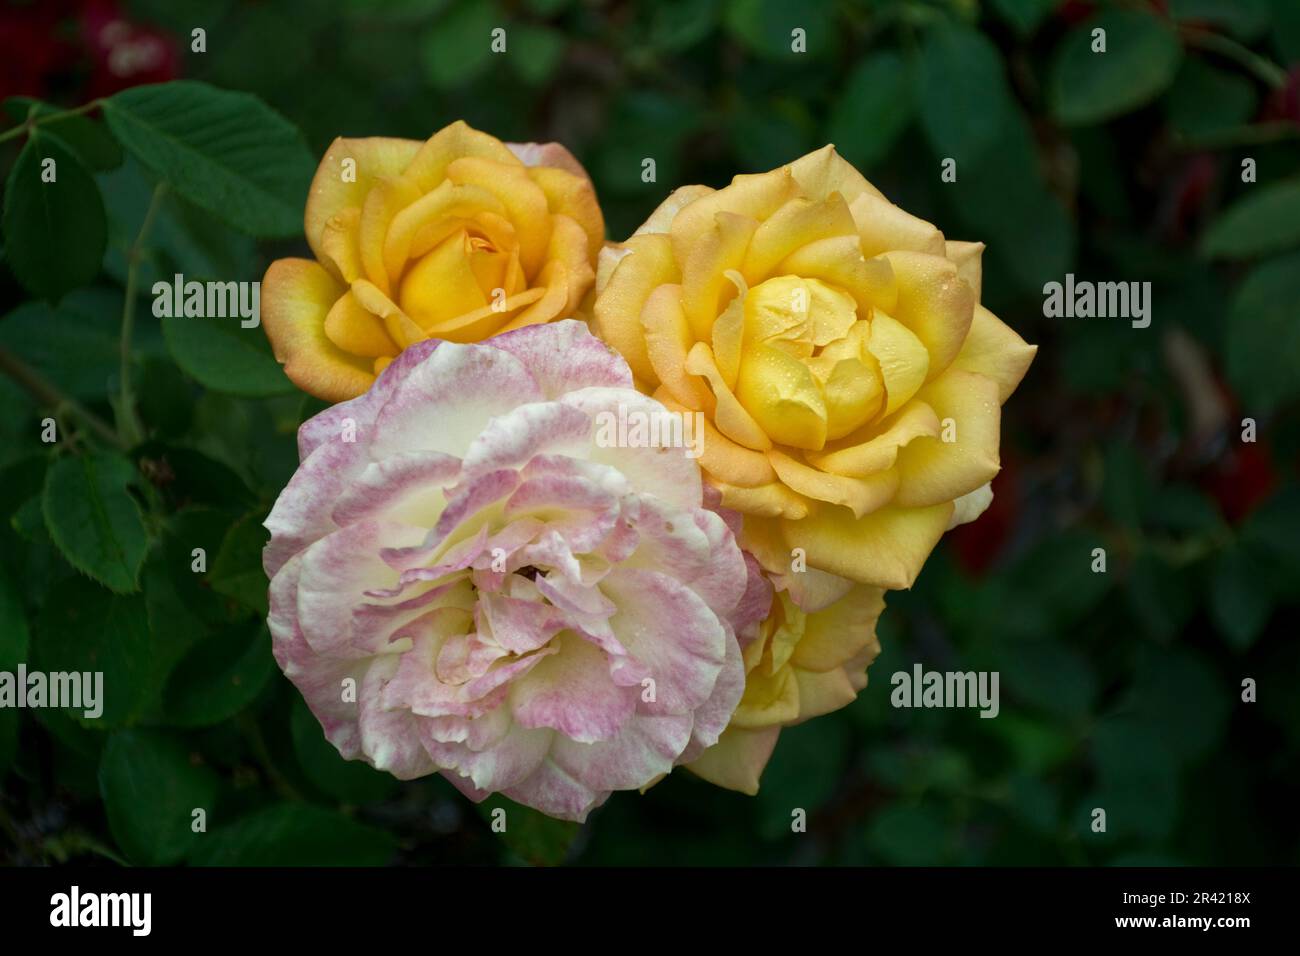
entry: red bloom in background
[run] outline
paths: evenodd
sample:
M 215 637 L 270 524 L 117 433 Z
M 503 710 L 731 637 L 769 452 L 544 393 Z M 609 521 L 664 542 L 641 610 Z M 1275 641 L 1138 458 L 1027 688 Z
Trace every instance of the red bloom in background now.
M 947 536 L 959 565 L 973 576 L 980 576 L 991 567 L 1003 550 L 1014 528 L 1019 506 L 1018 495 L 1017 464 L 1009 448 L 1003 447 L 1001 455 L 1001 469 L 991 482 L 993 498 L 988 508 L 978 519 L 953 529 Z
M 92 59 L 93 68 L 87 92 L 88 97 L 106 96 L 123 88 L 173 79 L 179 74 L 179 50 L 175 39 L 157 28 L 128 20 L 122 14 L 119 5 L 111 0 L 94 0 L 84 5 L 80 20 L 83 41 Z
M 175 38 L 155 27 L 130 20 L 115 0 L 40 0 L 14 3 L 0 11 L 0 98 L 19 95 L 72 103 L 107 95 L 127 87 L 173 79 L 179 74 L 180 48 Z

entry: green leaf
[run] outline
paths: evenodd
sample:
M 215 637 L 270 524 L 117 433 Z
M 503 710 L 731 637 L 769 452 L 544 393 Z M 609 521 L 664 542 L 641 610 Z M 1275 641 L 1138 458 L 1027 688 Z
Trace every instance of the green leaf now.
M 16 277 L 33 294 L 52 301 L 91 281 L 98 272 L 106 244 L 107 229 L 104 204 L 93 178 L 81 161 L 59 141 L 36 130 L 31 134 L 11 170 L 5 187 L 3 225 L 6 261 Z M 53 174 L 52 183 L 43 179 Z
M 1258 637 L 1272 610 L 1273 596 L 1255 558 L 1245 549 L 1239 546 L 1230 548 L 1217 554 L 1211 570 L 1210 595 L 1210 608 L 1213 619 L 1231 647 L 1245 649 L 1252 645 Z
M 516 856 L 533 866 L 555 866 L 564 862 L 581 829 L 580 824 L 555 819 L 528 807 L 517 804 L 499 795 L 495 795 L 480 803 L 476 808 L 481 817 L 498 828 L 501 820 L 505 825 L 504 831 L 493 828 L 493 835 L 501 839 Z
M 1144 646 L 1140 655 L 1130 700 L 1133 714 L 1158 733 L 1162 740 L 1161 748 L 1168 754 L 1181 761 L 1194 761 L 1214 753 L 1222 739 L 1231 707 L 1231 681 L 1225 683 L 1222 676 L 1198 653 L 1180 648 L 1159 648 Z
M 665 0 L 652 8 L 652 20 L 649 33 L 651 46 L 667 51 L 679 52 L 689 48 L 705 38 L 716 27 L 721 0 Z
M 275 670 L 268 632 L 261 620 L 228 629 L 200 642 L 176 666 L 167 682 L 163 698 L 164 714 L 168 723 L 184 727 L 210 726 L 234 716 L 255 700 Z
M 41 503 L 46 525 L 55 544 L 72 565 L 114 591 L 124 593 L 138 590 L 140 570 L 148 548 L 148 538 L 139 507 L 128 489 L 136 479 L 136 471 L 130 461 L 118 455 L 97 453 L 59 459 L 48 470 Z
M 768 840 L 790 834 L 794 809 L 803 809 L 809 818 L 833 795 L 842 773 L 848 740 L 843 723 L 833 718 L 807 723 L 782 731 L 756 799 L 760 814 L 759 832 Z
M 1285 250 L 1300 244 L 1300 181 L 1290 180 L 1259 187 L 1227 209 L 1209 228 L 1201 243 L 1201 252 L 1206 255 L 1237 259 L 1251 258 Z
M 187 749 L 176 739 L 154 731 L 130 730 L 113 733 L 104 749 L 99 769 L 99 785 L 113 838 L 132 861 L 151 866 L 174 864 L 204 841 L 215 839 L 211 834 L 193 832 L 195 810 L 203 810 L 207 826 L 212 820 L 218 785 L 217 777 L 209 768 L 192 763 Z
M 911 120 L 914 108 L 908 71 L 901 57 L 892 50 L 872 54 L 859 63 L 849 75 L 838 93 L 829 118 L 828 139 L 846 159 L 860 169 L 869 170 L 883 159 Z
M 1300 393 L 1300 375 L 1295 374 L 1300 365 L 1300 253 L 1293 253 L 1259 264 L 1241 283 L 1230 311 L 1225 343 L 1227 376 L 1245 405 L 1255 415 L 1264 414 Z
M 314 164 L 302 136 L 291 123 L 254 96 L 188 80 L 134 87 L 121 91 L 105 102 L 104 113 L 108 124 L 125 148 L 185 197 L 234 227 L 256 236 L 273 237 L 298 235 L 302 228 L 302 212 Z
M 509 32 L 508 48 L 512 65 L 523 82 L 534 85 L 541 85 L 550 79 L 561 62 L 567 42 L 565 36 L 561 31 L 549 28 L 524 24 L 514 28 Z
M 1002 124 L 994 136 L 997 146 L 972 162 L 959 163 L 957 182 L 943 186 L 957 213 L 989 246 L 989 255 L 1001 265 L 1024 291 L 1038 295 L 1046 281 L 1059 280 L 1073 260 L 1075 244 L 1074 226 L 1059 199 L 1047 188 L 1031 127 L 1019 107 L 1013 105 L 1005 111 Z
M 100 123 L 84 115 L 73 115 L 42 125 L 41 134 L 53 136 L 78 156 L 86 166 L 95 171 L 110 170 L 121 164 L 123 155 L 120 145 Z M 29 117 L 39 117 L 64 112 L 63 108 L 24 96 L 16 96 L 5 100 L 4 109 L 15 121 L 25 122 Z
M 780 0 L 726 0 L 725 21 L 730 31 L 749 49 L 769 59 L 798 63 L 804 59 L 818 57 L 830 49 L 834 28 L 834 3 L 829 0 L 805 0 L 797 5 Z M 806 53 L 794 53 L 792 31 L 797 28 L 805 31 Z
M 97 718 L 85 716 L 85 708 L 65 711 L 77 723 L 96 729 L 112 729 L 134 722 L 158 696 L 161 684 L 161 667 L 149 628 L 143 596 L 118 596 L 77 575 L 55 584 L 33 627 L 34 659 L 40 671 L 103 672 L 102 715 Z
M 1179 70 L 1169 94 L 1168 113 L 1171 122 L 1178 131 L 1192 140 L 1232 127 L 1247 124 L 1255 113 L 1257 98 L 1253 84 L 1242 75 L 1208 65 L 1203 60 L 1187 58 Z
M 1267 27 L 1271 16 L 1270 0 L 1232 0 L 1228 2 L 1221 0 L 1169 0 L 1169 13 L 1176 20 L 1221 26 L 1243 39 L 1252 40 L 1259 36 Z
M 887 862 L 898 865 L 932 865 L 944 861 L 949 842 L 948 836 L 949 828 L 937 809 L 929 804 L 910 805 L 896 804 L 886 807 L 872 817 L 866 836 L 869 847 Z
M 14 672 L 19 664 L 28 660 L 29 638 L 26 616 L 18 590 L 4 566 L 0 563 L 0 671 Z M 18 711 L 13 708 L 0 708 L 0 778 L 6 773 L 17 753 L 18 730 Z
M 1126 715 L 1107 718 L 1099 722 L 1094 732 L 1092 750 L 1098 773 L 1098 791 L 1085 801 L 1088 812 L 1095 806 L 1107 811 L 1107 833 L 1139 835 L 1151 840 L 1160 840 L 1171 830 L 1177 818 L 1179 804 L 1178 763 L 1167 746 L 1168 740 L 1158 729 L 1139 717 Z
M 190 863 L 206 866 L 380 866 L 389 862 L 396 849 L 395 841 L 388 833 L 339 814 L 306 804 L 281 803 L 263 809 L 210 833 L 189 856 Z
M 154 203 L 155 177 L 131 157 L 117 170 L 97 176 L 109 218 L 109 235 L 103 270 L 124 284 L 133 249 L 139 289 L 151 289 L 158 280 L 172 281 L 176 273 L 199 280 L 257 279 L 255 240 L 225 224 L 171 190 Z M 150 206 L 154 205 L 154 221 L 143 249 L 134 244 Z
M 257 612 L 260 618 L 268 613 L 268 581 L 262 563 L 262 553 L 270 535 L 262 525 L 266 513 L 260 509 L 241 518 L 227 533 L 210 571 L 208 580 L 213 590 L 228 597 Z
M 1134 9 L 1112 9 L 1104 12 L 1073 29 L 1066 37 L 1057 51 L 1050 74 L 1049 89 L 1053 112 L 1060 121 L 1068 125 L 1079 125 L 1103 122 L 1141 107 L 1159 95 L 1174 78 L 1182 53 L 1176 34 L 1160 19 L 1151 13 Z M 1096 29 L 1105 29 L 1106 51 L 1094 53 L 1092 32 Z
M 185 372 L 208 389 L 244 397 L 262 397 L 293 392 L 294 386 L 272 354 L 264 332 L 258 327 L 243 328 L 240 318 L 169 316 L 162 319 L 164 337 L 172 356 Z
M 422 57 L 426 74 L 435 87 L 442 89 L 456 88 L 472 80 L 484 70 L 492 56 L 492 30 L 507 26 L 495 3 L 476 0 L 461 0 L 440 17 L 428 30 L 422 41 Z M 509 31 L 507 37 L 507 51 L 511 50 Z
M 310 782 L 328 794 L 346 803 L 363 804 L 384 799 L 395 791 L 400 783 L 392 776 L 376 770 L 361 760 L 345 760 L 325 737 L 321 726 L 301 697 L 295 693 L 293 701 L 290 726 L 295 753 L 299 764 Z
M 938 157 L 957 159 L 959 171 L 963 163 L 975 161 L 994 146 L 1013 106 L 1007 85 L 1000 52 L 986 37 L 971 28 L 943 21 L 926 32 L 919 58 L 919 121 Z
M 1001 18 L 1006 21 L 1022 36 L 1028 36 L 1034 33 L 1045 19 L 1052 13 L 1059 4 L 1059 0 L 993 0 L 992 6 Z
M 120 371 L 120 297 L 98 288 L 75 290 L 56 305 L 35 301 L 26 302 L 0 321 L 0 345 L 20 354 L 25 362 L 45 378 L 72 396 L 82 400 L 101 400 Z

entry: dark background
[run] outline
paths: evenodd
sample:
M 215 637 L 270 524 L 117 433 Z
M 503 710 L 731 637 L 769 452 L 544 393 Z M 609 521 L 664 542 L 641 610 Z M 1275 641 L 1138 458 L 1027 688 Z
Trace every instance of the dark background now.
M 954 238 L 985 241 L 983 301 L 1040 351 L 1003 415 L 1003 466 L 989 513 L 942 542 L 911 592 L 890 594 L 870 684 L 853 706 L 783 733 L 756 799 L 722 791 L 679 771 L 644 796 L 617 794 L 580 829 L 512 807 L 506 835 L 490 831 L 490 804 L 476 809 L 438 778 L 403 784 L 338 759 L 270 659 L 257 526 L 295 466 L 294 429 L 318 405 L 291 390 L 254 400 L 203 387 L 172 356 L 142 298 L 131 359 L 147 441 L 129 452 L 151 547 L 137 592 L 117 596 L 70 568 L 50 539 L 39 504 L 53 453 L 37 439 L 49 405 L 0 377 L 0 607 L 4 613 L 0 666 L 90 660 L 138 688 L 131 714 L 83 724 L 59 711 L 0 711 L 0 861 L 171 862 L 818 864 L 1294 864 L 1300 844 L 1299 788 L 1300 419 L 1300 2 L 1279 0 L 1095 3 L 1049 0 L 763 0 L 448 2 L 437 0 L 74 3 L 45 0 L 0 9 L 0 90 L 72 107 L 129 85 L 185 77 L 256 94 L 301 128 L 315 157 L 335 135 L 425 137 L 457 117 L 507 140 L 561 140 L 583 160 L 595 181 L 613 240 L 627 236 L 673 187 L 769 169 L 830 141 L 893 200 Z M 0 346 L 92 411 L 112 419 L 125 256 L 149 198 L 148 176 L 131 160 L 97 177 L 109 214 L 109 247 L 99 279 L 53 306 L 31 302 L 9 273 L 0 278 Z M 254 243 L 172 196 L 142 256 L 142 275 L 257 280 L 273 256 L 306 254 L 304 242 Z M 999 671 L 1001 714 L 891 709 L 889 675 L 920 661 L 929 669 Z M 1043 285 L 1065 277 L 1153 283 L 1153 323 L 1042 317 Z M 208 545 L 209 572 L 189 573 L 192 542 Z M 209 807 L 209 833 L 190 834 L 189 807 Z M 491 55 L 485 35 L 506 26 L 509 52 Z M 1089 31 L 1107 28 L 1107 54 L 1088 53 Z M 808 810 L 808 833 L 790 833 L 794 807 Z M 1107 809 L 1107 833 L 1091 832 L 1092 808 Z M 1258 681 L 1258 703 L 1241 702 L 1242 679 Z M 207 30 L 207 53 L 190 51 L 192 28 Z M 957 159 L 957 182 L 940 182 L 940 162 Z M 641 182 L 642 158 L 657 160 L 657 183 Z M 790 52 L 792 28 L 806 29 L 807 52 Z M 0 145 L 0 171 L 18 155 L 14 140 Z M 1242 183 L 1243 159 L 1255 159 L 1258 182 Z M 1090 571 L 1096 547 L 1106 548 L 1107 572 Z M 1257 422 L 1257 442 L 1241 441 L 1245 417 Z

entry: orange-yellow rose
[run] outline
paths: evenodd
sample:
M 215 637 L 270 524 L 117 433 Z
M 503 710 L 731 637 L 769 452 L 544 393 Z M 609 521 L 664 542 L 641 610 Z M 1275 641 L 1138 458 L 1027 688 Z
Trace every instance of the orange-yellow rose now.
M 604 238 L 603 218 L 588 176 L 573 156 L 560 144 L 507 144 L 457 121 L 423 142 L 390 138 L 335 139 L 313 179 L 305 213 L 305 234 L 316 259 L 281 259 L 270 265 L 261 290 L 262 319 L 276 356 L 295 385 L 330 402 L 362 394 L 383 368 L 407 346 L 430 337 L 471 343 L 505 331 L 570 316 L 593 285 L 595 260 Z
M 751 794 L 758 791 L 759 778 L 775 746 L 781 729 L 839 709 L 852 701 L 867 682 L 866 669 L 881 651 L 874 629 L 884 605 L 882 589 L 854 584 L 842 597 L 821 610 L 805 613 L 785 590 L 775 592 L 770 613 L 755 638 L 742 648 L 747 680 L 742 698 L 720 740 L 687 766 L 692 772 L 717 785 Z
M 834 591 L 831 575 L 886 589 L 909 587 L 945 528 L 976 515 L 989 498 L 986 485 L 999 468 L 1000 407 L 1021 380 L 1036 350 L 979 303 L 981 243 L 948 242 L 938 228 L 896 207 L 828 146 L 774 171 L 737 177 L 724 189 L 688 185 L 674 192 L 627 242 L 601 251 L 593 322 L 599 335 L 626 357 L 641 387 L 675 409 L 703 412 L 706 426 L 700 463 L 727 506 L 745 513 L 743 543 L 773 572 L 789 572 L 792 555 Z

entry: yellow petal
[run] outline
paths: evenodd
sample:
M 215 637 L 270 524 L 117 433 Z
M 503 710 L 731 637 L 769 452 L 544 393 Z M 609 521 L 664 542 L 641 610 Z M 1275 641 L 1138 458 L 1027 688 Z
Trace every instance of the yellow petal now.
M 505 207 L 493 193 L 481 187 L 444 181 L 432 191 L 419 197 L 393 215 L 383 242 L 384 273 L 393 281 L 400 277 L 411 256 L 426 254 L 427 250 L 455 232 L 464 231 L 465 227 L 456 220 L 468 219 L 484 211 L 501 215 L 506 212 Z
M 792 668 L 795 679 L 799 704 L 797 723 L 833 712 L 853 702 L 856 697 L 856 689 L 844 669 L 837 668 L 823 673 Z
M 680 260 L 682 269 L 682 296 L 683 308 L 698 341 L 710 340 L 712 325 L 728 301 L 738 293 L 736 287 L 726 275 L 727 270 L 737 270 L 742 263 L 751 238 L 759 224 L 752 218 L 725 212 L 717 214 L 713 227 L 705 231 L 686 257 Z
M 863 255 L 869 257 L 896 250 L 909 250 L 940 256 L 945 255 L 945 241 L 943 235 L 934 225 L 909 213 L 880 197 L 863 194 L 852 203 L 852 215 L 860 236 Z
M 745 691 L 731 719 L 731 726 L 744 729 L 757 729 L 789 723 L 799 717 L 799 685 L 792 668 L 782 667 L 773 674 L 764 674 L 762 668 L 756 668 L 747 675 Z
M 703 437 L 699 463 L 702 469 L 723 483 L 747 487 L 754 487 L 777 482 L 777 477 L 763 452 L 753 450 L 733 442 L 716 429 L 706 416 L 703 420 Z M 683 414 L 691 414 L 694 410 L 676 401 L 674 396 L 662 385 L 653 396 L 671 410 Z
M 928 378 L 933 380 L 949 366 L 960 350 L 972 322 L 975 300 L 971 287 L 958 276 L 956 266 L 945 258 L 918 252 L 890 252 L 885 256 L 892 265 L 898 285 L 898 301 L 896 309 L 890 313 L 915 333 L 930 354 Z
M 544 294 L 537 301 L 526 308 L 503 327 L 501 331 L 510 331 L 530 325 L 543 323 L 566 317 L 571 286 L 567 264 L 557 259 L 547 263 L 538 279 L 544 289 Z
M 777 726 L 754 731 L 735 728 L 726 730 L 715 745 L 709 748 L 695 760 L 685 765 L 689 770 L 708 782 L 726 789 L 735 790 L 752 796 L 758 793 L 760 776 L 773 751 L 780 731 Z
M 981 297 L 982 287 L 982 256 L 985 246 L 983 242 L 950 241 L 945 242 L 945 257 L 957 266 L 958 275 L 970 285 L 977 303 Z
M 896 462 L 899 449 L 921 436 L 938 437 L 940 429 L 939 419 L 932 408 L 924 402 L 915 399 L 893 416 L 852 436 L 838 449 L 806 456 L 811 464 L 822 470 L 852 477 L 866 477 L 891 469 Z
M 890 505 L 856 519 L 847 508 L 823 505 L 802 520 L 785 522 L 783 529 L 790 546 L 804 548 L 810 566 L 863 583 L 890 590 L 910 588 L 929 554 L 944 532 L 953 507 L 951 501 L 925 508 L 904 508 Z
M 871 323 L 871 335 L 866 347 L 878 362 L 886 394 L 885 416 L 892 415 L 916 394 L 926 379 L 931 357 L 921 340 L 908 328 L 883 312 L 877 311 Z
M 657 233 L 666 235 L 670 233 L 672 222 L 679 210 L 695 200 L 714 192 L 712 187 L 696 184 L 692 184 L 677 188 L 654 210 L 650 216 L 636 231 L 634 235 Z
M 761 222 L 770 216 L 783 204 L 798 195 L 798 186 L 787 166 L 766 173 L 735 176 L 730 184 L 722 189 L 705 194 L 681 207 L 671 221 L 670 233 L 675 257 L 680 262 L 686 262 L 694 248 L 714 227 L 718 213 L 726 212 Z
M 866 478 L 851 478 L 814 469 L 773 448 L 768 453 L 768 459 L 783 483 L 799 494 L 821 501 L 849 508 L 857 518 L 887 504 L 894 496 L 899 484 L 899 474 L 892 469 Z
M 505 214 L 515 226 L 521 261 L 526 274 L 530 279 L 539 273 L 545 261 L 552 225 L 546 196 L 524 167 L 476 157 L 463 157 L 455 160 L 446 167 L 447 180 L 458 184 L 477 186 L 492 193 L 506 210 Z
M 479 342 L 508 329 L 511 324 L 517 321 L 527 308 L 545 297 L 547 288 L 534 288 L 516 294 L 500 301 L 499 305 L 488 305 L 463 314 L 439 324 L 429 331 L 429 336 L 460 343 L 470 343 Z
M 781 350 L 765 344 L 758 344 L 745 349 L 735 394 L 750 419 L 758 424 L 765 436 L 775 442 L 803 449 L 820 449 L 826 441 L 827 411 L 819 384 L 807 366 L 798 359 Z M 754 447 L 759 447 L 732 433 L 723 423 L 721 403 L 718 414 L 720 428 L 736 440 Z
M 271 263 L 261 285 L 261 318 L 276 357 L 284 366 L 286 374 L 298 387 L 326 401 L 335 402 L 355 397 L 365 391 L 374 380 L 369 361 L 345 352 L 330 341 L 325 332 L 325 319 L 334 304 L 347 290 L 318 262 L 302 259 L 280 259 Z
M 792 662 L 797 668 L 809 671 L 826 671 L 841 667 L 857 656 L 874 641 L 876 624 L 885 606 L 884 591 L 877 587 L 856 584 L 844 597 L 820 611 L 808 614 L 804 626 L 804 633 L 794 651 Z
M 764 451 L 771 447 L 772 442 L 768 435 L 738 398 L 727 386 L 718 368 L 710 347 L 705 342 L 696 342 L 687 356 L 686 371 L 691 374 L 702 376 L 707 379 L 712 389 L 715 403 L 714 423 L 722 433 L 740 444 L 750 448 Z
M 430 192 L 444 180 L 447 167 L 459 157 L 476 157 L 507 165 L 523 167 L 521 162 L 504 143 L 492 136 L 474 129 L 462 121 L 456 121 L 436 133 L 422 145 L 404 173 L 422 193 Z
M 355 206 L 346 208 L 325 222 L 320 235 L 318 258 L 336 277 L 349 284 L 364 274 L 359 244 L 359 227 L 361 216 L 361 209 Z
M 428 338 L 427 333 L 408 316 L 386 295 L 377 286 L 365 279 L 358 279 L 351 284 L 351 293 L 363 308 L 379 317 L 383 321 L 390 338 L 403 349 L 410 345 Z
M 393 289 L 393 280 L 387 271 L 385 253 L 385 243 L 391 224 L 399 213 L 420 199 L 421 191 L 411 182 L 402 176 L 378 181 L 367 195 L 362 210 L 358 231 L 358 241 L 365 277 L 385 295 L 390 295 Z
M 828 414 L 827 440 L 841 439 L 875 417 L 883 402 L 883 380 L 875 361 L 850 358 L 837 361 L 822 386 Z
M 977 304 L 969 333 L 952 367 L 986 376 L 997 382 L 999 391 L 999 402 L 1004 403 L 1022 380 L 1037 351 L 1037 346 L 1026 344 L 1018 334 L 984 307 Z
M 348 289 L 336 301 L 325 319 L 325 332 L 328 338 L 343 351 L 356 355 L 371 358 L 397 355 L 400 350 L 387 333 L 383 320 L 363 307 Z
M 544 193 L 551 213 L 568 216 L 581 227 L 587 239 L 587 257 L 593 264 L 605 240 L 605 227 L 602 213 L 590 180 L 563 169 L 546 166 L 529 168 L 529 175 Z
M 659 379 L 677 401 L 691 409 L 704 409 L 709 404 L 710 396 L 707 388 L 698 377 L 687 373 L 685 364 L 694 340 L 681 305 L 681 286 L 676 284 L 664 284 L 653 290 L 641 312 L 648 358 Z
M 593 325 L 597 335 L 625 358 L 637 379 L 652 387 L 659 382 L 648 359 L 641 321 L 641 312 L 651 292 L 660 285 L 679 282 L 681 277 L 674 260 L 669 239 L 664 235 L 648 234 L 629 239 L 624 245 L 625 250 L 596 300 L 594 307 Z
M 808 501 L 779 481 L 768 484 L 751 487 L 731 485 L 713 478 L 711 482 L 721 493 L 723 506 L 749 515 L 769 518 L 802 519 L 809 513 Z
M 594 282 L 594 271 L 591 260 L 587 253 L 586 234 L 578 223 L 567 215 L 557 214 L 552 217 L 552 232 L 547 254 L 547 260 L 563 262 L 566 270 L 567 298 L 563 311 L 566 315 L 576 309 Z
M 480 287 L 470 263 L 470 242 L 465 232 L 461 231 L 446 239 L 412 266 L 402 280 L 398 302 L 405 313 L 427 332 L 446 321 L 488 305 L 488 299 Z
M 802 194 L 812 199 L 825 199 L 833 193 L 839 193 L 849 204 L 863 194 L 879 196 L 879 191 L 858 172 L 855 167 L 839 156 L 832 144 L 803 156 L 789 166 L 801 189 Z
M 984 376 L 952 368 L 923 389 L 917 396 L 932 407 L 940 420 L 940 438 L 921 437 L 899 451 L 897 466 L 901 480 L 896 501 L 902 506 L 924 506 L 952 500 L 973 491 L 990 480 L 999 470 L 1000 409 L 997 382 Z M 950 442 L 942 440 L 950 436 L 956 439 Z
M 800 197 L 790 200 L 757 227 L 744 260 L 742 272 L 749 284 L 756 284 L 772 275 L 775 266 L 797 249 L 814 241 L 837 236 L 856 235 L 856 227 L 848 206 L 840 195 L 834 194 L 822 202 Z
M 866 259 L 861 255 L 859 238 L 855 236 L 841 236 L 814 241 L 794 251 L 775 268 L 774 272 L 819 280 L 843 290 L 853 297 L 860 311 L 860 317 L 866 317 L 873 308 L 891 311 L 896 304 L 897 290 L 892 268 L 889 262 L 882 257 Z
M 745 331 L 745 296 L 736 296 L 714 323 L 711 336 L 715 359 L 726 385 L 734 391 L 739 374 Z
M 413 160 L 421 145 L 418 141 L 381 137 L 348 139 L 340 137 L 331 143 L 319 165 L 310 187 L 304 215 L 304 227 L 307 240 L 314 254 L 324 260 L 325 252 L 321 238 L 327 222 L 350 208 L 362 208 L 368 193 L 379 180 L 398 176 Z M 356 165 L 345 164 L 345 160 L 352 160 Z

